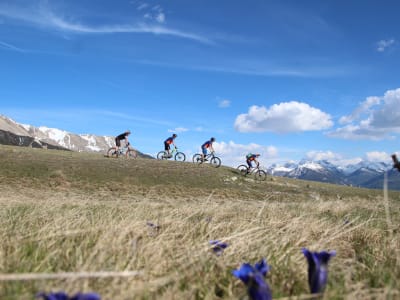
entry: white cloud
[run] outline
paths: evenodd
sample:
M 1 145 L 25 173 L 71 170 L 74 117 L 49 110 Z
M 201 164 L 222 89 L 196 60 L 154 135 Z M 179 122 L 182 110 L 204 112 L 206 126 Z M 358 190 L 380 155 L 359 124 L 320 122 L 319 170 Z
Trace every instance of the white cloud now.
M 331 151 L 309 151 L 306 155 L 306 156 L 308 159 L 317 161 L 321 160 L 334 161 L 341 160 L 342 158 L 343 157 L 339 154 L 335 153 Z
M 377 51 L 379 52 L 383 52 L 388 48 L 394 45 L 395 44 L 395 40 L 393 39 L 389 39 L 387 40 L 380 40 L 377 44 Z
M 369 113 L 371 112 L 370 108 L 374 106 L 379 104 L 382 100 L 378 97 L 373 96 L 371 97 L 367 97 L 367 99 L 363 102 L 361 104 L 358 108 L 354 110 L 354 112 L 350 115 L 341 117 L 339 121 L 340 124 L 345 124 L 350 123 L 361 116 L 362 114 Z
M 11 50 L 11 51 L 22 52 L 20 53 L 26 52 L 26 51 L 11 44 L 3 42 L 4 41 L 0 41 L 0 49 Z
M 227 142 L 215 142 L 213 145 L 217 155 L 220 156 L 223 161 L 223 164 L 229 166 L 236 167 L 241 164 L 245 163 L 245 156 L 249 153 L 257 153 L 261 155 L 259 159 L 261 166 L 267 167 L 266 160 L 276 158 L 278 154 L 277 148 L 273 146 L 265 146 L 253 143 L 245 145 L 243 144 L 237 144 L 233 141 Z
M 388 156 L 390 159 L 390 155 L 389 154 L 385 152 L 374 151 L 372 152 L 367 152 L 366 155 L 367 160 L 373 162 L 383 162 L 388 160 Z
M 400 88 L 388 91 L 381 97 L 369 97 L 349 116 L 345 116 L 341 118 L 341 123 L 349 123 L 346 126 L 339 128 L 332 132 L 328 133 L 328 136 L 354 140 L 361 139 L 374 140 L 393 139 L 395 134 L 400 133 Z
M 189 129 L 182 127 L 178 127 L 174 129 L 168 129 L 168 132 L 175 133 L 185 132 L 189 130 Z
M 230 107 L 231 103 L 231 101 L 226 99 L 222 100 L 219 102 L 219 107 L 221 108 L 225 108 Z
M 333 124 L 330 115 L 305 103 L 294 101 L 271 105 L 268 109 L 264 106 L 251 106 L 247 114 L 242 114 L 237 117 L 234 125 L 236 130 L 243 132 L 263 132 L 267 131 L 283 133 L 319 130 L 330 128 Z
M 148 7 L 148 4 L 146 3 L 141 3 L 137 8 L 137 10 L 141 11 L 142 10 Z
M 145 33 L 157 35 L 164 35 L 173 36 L 185 39 L 193 40 L 205 44 L 214 44 L 214 42 L 208 38 L 197 34 L 177 29 L 169 28 L 161 24 L 165 22 L 165 15 L 159 7 L 155 14 L 149 14 L 149 18 L 158 22 L 158 25 L 154 24 L 137 23 L 133 24 L 106 24 L 94 26 L 86 24 L 73 18 L 66 19 L 49 9 L 44 3 L 38 7 L 30 7 L 26 9 L 15 6 L 7 6 L 0 4 L 0 16 L 20 21 L 37 26 L 39 28 L 43 28 L 64 31 L 71 33 L 100 34 L 127 33 Z

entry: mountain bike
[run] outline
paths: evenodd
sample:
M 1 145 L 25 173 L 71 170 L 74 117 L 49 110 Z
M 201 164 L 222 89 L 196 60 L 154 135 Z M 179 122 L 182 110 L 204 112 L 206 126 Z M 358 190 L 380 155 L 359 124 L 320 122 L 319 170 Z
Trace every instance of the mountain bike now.
M 116 147 L 112 147 L 108 149 L 106 157 L 118 158 L 120 156 L 124 156 L 127 158 L 136 159 L 137 157 L 137 152 L 131 147 L 130 146 L 129 142 L 128 144 L 123 147 L 119 147 L 118 151 L 116 151 Z
M 221 165 L 221 159 L 213 154 L 215 153 L 214 152 L 208 153 L 210 154 L 205 155 L 204 159 L 202 159 L 202 155 L 199 153 L 195 154 L 193 157 L 193 163 L 197 164 L 201 164 L 208 161 L 211 165 L 217 168 Z
M 174 147 L 170 152 L 169 156 L 166 150 L 158 152 L 157 157 L 157 159 L 162 160 L 166 160 L 173 157 L 177 161 L 185 161 L 186 157 L 186 156 L 183 152 L 179 152 L 177 147 Z
M 263 181 L 266 180 L 267 176 L 267 175 L 266 171 L 260 169 L 260 167 L 258 166 L 254 168 L 249 168 L 248 166 L 244 165 L 239 165 L 237 168 L 238 172 L 243 176 L 253 175 L 255 180 L 259 181 Z

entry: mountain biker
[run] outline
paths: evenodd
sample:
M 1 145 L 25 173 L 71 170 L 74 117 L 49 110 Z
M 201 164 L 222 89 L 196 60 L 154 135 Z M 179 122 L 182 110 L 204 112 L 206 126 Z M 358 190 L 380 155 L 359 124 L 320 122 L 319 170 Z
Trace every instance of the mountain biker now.
M 126 146 L 129 146 L 128 136 L 132 133 L 130 132 L 132 131 L 128 130 L 127 131 L 119 135 L 115 138 L 116 148 L 115 146 L 116 150 L 115 151 L 117 156 L 118 156 L 118 152 L 119 148 L 121 145 L 121 140 L 124 140 Z
M 178 135 L 174 133 L 171 137 L 167 138 L 164 142 L 164 148 L 167 153 L 167 157 L 171 157 L 170 152 L 170 145 L 173 144 L 176 149 L 177 147 L 174 142 L 174 140 L 177 136 Z
M 213 146 L 212 145 L 214 141 L 215 143 L 215 138 L 213 137 L 211 137 L 211 139 L 202 144 L 201 148 L 202 150 L 201 156 L 202 161 L 206 160 L 205 157 L 207 154 L 207 149 L 211 150 L 210 151 L 210 152 L 214 152 Z
M 259 163 L 257 159 L 260 155 L 261 154 L 254 154 L 250 153 L 246 155 L 246 161 L 248 166 L 248 170 L 249 170 L 254 167 L 253 166 L 252 162 L 254 161 L 256 163 L 257 167 L 259 167 Z

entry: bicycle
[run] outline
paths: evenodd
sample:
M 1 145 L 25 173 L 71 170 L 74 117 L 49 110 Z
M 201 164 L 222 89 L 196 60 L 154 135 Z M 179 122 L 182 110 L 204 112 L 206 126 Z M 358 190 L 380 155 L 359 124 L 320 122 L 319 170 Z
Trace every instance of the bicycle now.
M 158 152 L 157 157 L 157 159 L 162 160 L 166 160 L 173 157 L 177 161 L 185 161 L 186 157 L 186 156 L 183 152 L 179 152 L 177 147 L 174 147 L 170 152 L 169 156 L 166 150 Z
M 118 152 L 116 151 L 116 147 L 112 147 L 108 149 L 106 157 L 118 158 L 118 157 L 123 155 L 127 158 L 136 159 L 137 157 L 137 152 L 132 148 L 131 148 L 129 143 L 123 147 L 119 147 Z
M 220 167 L 221 163 L 221 159 L 213 154 L 215 153 L 213 152 L 210 153 L 204 156 L 204 159 L 202 159 L 202 155 L 200 153 L 194 154 L 193 159 L 193 163 L 197 164 L 201 164 L 204 162 L 209 161 L 210 164 L 216 168 Z
M 267 177 L 267 175 L 266 171 L 260 169 L 260 167 L 258 166 L 254 168 L 250 168 L 247 166 L 243 164 L 244 165 L 239 165 L 237 168 L 238 171 L 242 176 L 253 175 L 255 180 L 258 181 L 265 181 Z

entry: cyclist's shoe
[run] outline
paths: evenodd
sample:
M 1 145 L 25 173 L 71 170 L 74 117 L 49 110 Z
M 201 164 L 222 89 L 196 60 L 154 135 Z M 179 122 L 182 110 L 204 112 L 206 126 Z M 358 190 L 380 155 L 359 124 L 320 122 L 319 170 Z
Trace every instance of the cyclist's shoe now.
M 166 157 L 168 158 L 172 158 L 172 154 L 170 154 Z
M 203 161 L 208 161 L 208 159 L 206 158 L 204 158 Z

